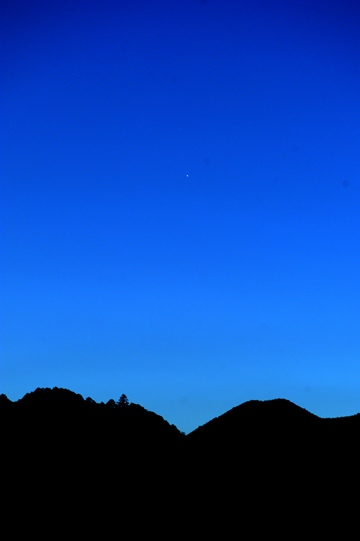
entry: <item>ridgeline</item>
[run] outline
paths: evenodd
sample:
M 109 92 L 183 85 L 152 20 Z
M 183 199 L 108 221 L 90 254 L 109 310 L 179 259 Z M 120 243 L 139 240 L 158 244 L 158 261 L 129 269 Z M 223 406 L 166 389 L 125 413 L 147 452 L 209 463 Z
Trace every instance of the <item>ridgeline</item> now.
M 357 484 L 360 479 L 359 472 L 360 415 L 331 419 L 322 419 L 285 399 L 245 402 L 186 435 L 161 417 L 137 404 L 130 403 L 124 394 L 115 402 L 99 403 L 68 390 L 56 388 L 37 389 L 15 402 L 0 394 L 1 451 L 4 470 L 3 492 L 6 496 L 3 516 L 8 519 L 14 512 L 20 519 L 12 523 L 13 533 L 27 524 L 27 532 L 48 522 L 63 530 L 106 537 L 130 528 L 134 538 L 156 530 L 157 535 L 173 537 L 174 532 L 206 536 L 217 531 L 227 538 L 234 533 L 238 536 L 250 527 L 253 535 L 285 534 L 287 524 L 297 525 L 296 531 L 332 531 L 340 521 L 343 528 L 357 517 Z

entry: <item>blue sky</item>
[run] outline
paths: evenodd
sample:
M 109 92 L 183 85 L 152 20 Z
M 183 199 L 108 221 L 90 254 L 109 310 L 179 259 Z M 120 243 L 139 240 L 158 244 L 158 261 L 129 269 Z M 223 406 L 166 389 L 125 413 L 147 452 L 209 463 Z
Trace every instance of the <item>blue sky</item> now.
M 129 400 L 156 412 L 186 432 L 248 399 L 287 398 L 321 416 L 349 415 L 360 411 L 360 171 L 359 44 L 360 8 L 357 1 L 325 1 L 146 0 L 41 1 L 1 2 L 1 150 L 0 217 L 1 232 L 0 389 L 14 401 L 37 387 L 65 387 L 101 402 L 127 394 Z

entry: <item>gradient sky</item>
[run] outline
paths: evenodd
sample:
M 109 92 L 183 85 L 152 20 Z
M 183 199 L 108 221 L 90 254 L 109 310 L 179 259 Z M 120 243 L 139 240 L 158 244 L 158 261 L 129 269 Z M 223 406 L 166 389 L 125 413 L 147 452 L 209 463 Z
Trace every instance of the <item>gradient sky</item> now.
M 187 432 L 246 400 L 284 397 L 322 417 L 348 415 L 360 412 L 360 5 L 358 0 L 200 0 L 27 0 L 2 0 L 0 7 L 1 62 L 0 321 L 0 391 L 14 401 L 38 387 L 64 387 L 101 402 L 124 394 Z

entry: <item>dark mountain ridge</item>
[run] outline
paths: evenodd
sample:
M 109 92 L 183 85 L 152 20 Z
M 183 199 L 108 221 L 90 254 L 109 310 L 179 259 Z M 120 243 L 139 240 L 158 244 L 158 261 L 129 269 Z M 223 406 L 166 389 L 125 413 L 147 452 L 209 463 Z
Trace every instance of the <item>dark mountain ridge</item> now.
M 279 427 L 290 429 L 295 426 L 300 426 L 306 424 L 311 425 L 322 419 L 306 410 L 285 399 L 274 399 L 265 401 L 255 400 L 251 400 L 233 408 L 222 415 L 211 420 L 198 428 L 188 435 L 192 438 L 199 438 L 208 435 L 218 433 L 224 436 L 242 426 L 255 425 L 263 428 L 270 427 L 274 428 Z
M 172 432 L 180 432 L 174 425 L 167 422 L 159 415 L 149 411 L 137 404 L 131 403 L 120 404 L 111 398 L 107 403 L 102 402 L 98 403 L 89 397 L 85 399 L 79 394 L 67 389 L 55 387 L 51 388 L 38 388 L 34 391 L 27 393 L 20 399 L 13 402 L 4 394 L 0 394 L 0 413 L 2 417 L 7 414 L 21 414 L 30 413 L 45 416 L 51 413 L 63 416 L 72 415 L 77 412 L 88 413 L 101 412 L 105 413 L 125 411 L 132 413 L 142 411 L 143 415 L 164 426 L 171 427 Z M 271 423 L 288 425 L 294 423 L 343 423 L 347 426 L 360 421 L 360 413 L 349 416 L 330 418 L 322 418 L 284 398 L 277 398 L 269 400 L 251 400 L 234 407 L 223 414 L 207 422 L 187 435 L 192 437 L 216 427 L 222 427 L 242 423 Z
M 235 407 L 198 428 L 186 436 L 160 416 L 136 404 L 130 403 L 124 394 L 119 400 L 99 403 L 68 390 L 56 388 L 39 388 L 15 402 L 11 402 L 5 395 L 0 395 L 0 418 L 3 444 L 11 456 L 16 456 L 20 449 L 27 449 L 26 456 L 36 463 L 39 456 L 61 454 L 63 463 L 66 457 L 68 464 L 76 462 L 100 464 L 115 471 L 119 462 L 136 463 L 139 472 L 142 468 L 145 474 L 145 464 L 155 463 L 158 471 L 165 469 L 167 464 L 177 464 L 177 469 L 194 469 L 197 476 L 205 467 L 207 460 L 223 469 L 240 460 L 244 463 L 257 465 L 258 471 L 267 471 L 271 464 L 282 470 L 283 460 L 296 462 L 308 471 L 316 465 L 321 470 L 326 461 L 350 464 L 357 460 L 360 431 L 360 414 L 332 419 L 321 418 L 285 399 L 278 399 L 262 401 L 252 400 Z
M 340 508 L 350 509 L 353 503 L 352 494 L 360 479 L 359 467 L 360 415 L 333 419 L 322 419 L 285 399 L 246 402 L 201 426 L 186 436 L 162 418 L 139 405 L 130 403 L 123 394 L 117 402 L 99 403 L 68 390 L 55 388 L 37 389 L 15 402 L 0 394 L 1 457 L 5 472 L 3 488 L 7 503 L 17 514 L 37 523 L 37 531 L 41 528 L 44 516 L 51 517 L 51 524 L 64 525 L 69 530 L 77 523 L 78 531 L 93 534 L 96 525 L 99 536 L 104 537 L 104 530 L 111 527 L 111 535 L 125 525 L 135 534 L 143 535 L 152 529 L 158 533 L 160 526 L 169 535 L 169 524 L 178 531 L 210 535 L 217 527 L 223 538 L 226 527 L 233 532 L 245 531 L 245 524 L 254 533 L 268 534 L 272 530 L 277 534 L 285 516 L 295 524 L 306 524 L 308 528 L 337 516 Z M 319 511 L 320 502 L 324 507 L 324 514 Z M 12 521 L 12 529 L 20 521 Z
M 360 413 L 351 416 L 332 418 L 321 418 L 286 399 L 281 398 L 263 401 L 251 400 L 241 404 L 200 426 L 186 436 L 171 424 L 155 413 L 147 410 L 138 404 L 130 403 L 125 395 L 122 395 L 125 403 L 111 399 L 106 403 L 98 403 L 89 397 L 84 399 L 81 395 L 67 389 L 56 388 L 38 388 L 32 392 L 25 394 L 23 398 L 13 402 L 4 394 L 0 395 L 0 417 L 3 429 L 13 427 L 13 423 L 20 423 L 24 429 L 30 425 L 40 427 L 46 431 L 54 430 L 56 426 L 70 429 L 75 424 L 77 434 L 87 428 L 100 429 L 104 436 L 105 428 L 134 438 L 149 437 L 154 441 L 158 439 L 180 442 L 186 440 L 188 445 L 195 445 L 201 442 L 204 445 L 214 445 L 218 441 L 229 444 L 242 439 L 245 434 L 253 438 L 273 434 L 280 438 L 281 434 L 311 436 L 333 432 L 349 436 L 352 431 L 357 432 L 360 428 Z
M 175 426 L 171 425 L 160 416 L 147 410 L 138 404 L 129 403 L 126 396 L 122 395 L 118 402 L 110 400 L 106 403 L 97 403 L 90 398 L 85 399 L 80 395 L 69 390 L 56 388 L 39 388 L 15 402 L 11 402 L 4 394 L 0 398 L 0 416 L 3 436 L 11 445 L 16 447 L 16 442 L 39 447 L 43 445 L 58 448 L 58 446 L 68 447 L 87 456 L 96 455 L 100 457 L 107 453 L 109 460 L 114 452 L 119 456 L 128 455 L 143 447 L 157 447 L 158 452 L 162 447 L 174 446 L 184 437 Z

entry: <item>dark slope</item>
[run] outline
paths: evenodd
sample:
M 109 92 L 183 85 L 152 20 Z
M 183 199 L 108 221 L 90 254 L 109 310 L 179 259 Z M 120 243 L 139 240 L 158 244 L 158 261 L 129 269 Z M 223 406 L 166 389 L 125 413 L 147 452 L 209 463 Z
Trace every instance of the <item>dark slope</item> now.
M 341 448 L 348 457 L 353 456 L 353 446 L 359 441 L 360 429 L 360 414 L 347 417 L 331 418 L 323 419 L 285 399 L 276 399 L 264 401 L 254 400 L 246 402 L 201 426 L 188 435 L 188 440 L 194 448 L 206 449 L 210 453 L 215 452 L 221 454 L 223 449 L 228 455 L 240 453 L 254 453 L 268 455 L 291 453 L 298 458 L 306 456 L 315 458 L 322 453 L 328 456 L 341 456 Z
M 196 430 L 189 434 L 189 439 L 196 441 L 204 440 L 209 440 L 238 441 L 241 436 L 242 431 L 253 432 L 253 436 L 260 435 L 265 433 L 269 434 L 275 431 L 279 434 L 287 431 L 294 432 L 298 430 L 305 430 L 310 429 L 319 424 L 320 418 L 304 409 L 285 399 L 276 399 L 266 401 L 252 400 L 233 408 L 222 415 L 197 428 Z
M 3 420 L 8 416 L 18 420 L 37 424 L 47 430 L 63 427 L 67 429 L 76 426 L 76 431 L 83 428 L 89 429 L 90 425 L 94 428 L 93 422 L 97 427 L 97 421 L 101 420 L 101 425 L 110 423 L 110 426 L 119 437 L 122 431 L 133 431 L 133 437 L 142 437 L 149 431 L 159 438 L 179 438 L 183 436 L 175 426 L 171 425 L 160 416 L 147 410 L 141 406 L 133 403 L 127 403 L 120 405 L 113 400 L 106 403 L 97 403 L 90 398 L 84 399 L 81 395 L 68 390 L 55 387 L 56 388 L 39 388 L 32 392 L 27 394 L 21 399 L 13 403 L 4 395 L 0 395 L 0 412 Z
M 321 525 L 322 531 L 331 531 L 330 523 L 349 512 L 350 518 L 355 516 L 352 487 L 360 480 L 358 455 L 360 428 L 360 416 L 335 419 L 322 419 L 284 399 L 265 401 L 250 401 L 238 406 L 198 428 L 187 437 L 191 450 L 191 467 L 193 474 L 193 498 L 205 501 L 208 516 L 221 516 L 224 521 L 231 521 L 240 513 L 244 520 L 250 520 L 253 534 L 263 535 L 263 528 L 275 529 L 277 534 L 286 527 L 285 518 L 291 524 L 286 536 L 292 537 L 296 531 L 304 526 L 312 529 Z
M 116 519 L 116 534 L 120 532 L 131 518 L 133 533 L 144 525 L 155 508 L 166 508 L 167 502 L 162 495 L 180 484 L 181 469 L 174 466 L 185 438 L 175 426 L 168 423 L 161 417 L 136 404 L 121 408 L 113 401 L 99 404 L 65 389 L 38 389 L 13 403 L 4 397 L 0 400 L 1 456 L 7 475 L 2 487 L 12 511 L 25 516 L 12 522 L 12 528 L 34 522 L 40 530 L 46 527 L 46 520 L 50 520 L 56 528 L 65 526 L 70 530 L 77 525 L 80 534 L 93 533 L 94 528 L 101 529 L 102 538 L 108 526 L 113 528 Z M 132 515 L 136 511 L 140 516 L 135 523 Z
M 198 457 L 208 456 L 211 460 L 219 462 L 223 459 L 229 464 L 243 461 L 257 467 L 259 471 L 268 471 L 275 468 L 280 472 L 284 470 L 284 463 L 296 463 L 297 470 L 311 472 L 325 470 L 327 463 L 342 468 L 355 463 L 360 441 L 360 415 L 331 419 L 323 419 L 285 399 L 262 401 L 250 401 L 242 404 L 201 426 L 187 436 L 190 446 Z
M 160 416 L 147 410 L 139 405 L 131 403 L 122 408 L 111 399 L 107 404 L 97 403 L 89 398 L 84 400 L 82 396 L 65 389 L 51 389 L 45 388 L 29 393 L 16 402 L 4 401 L 3 407 L 0 405 L 3 441 L 7 442 L 9 450 L 15 455 L 21 455 L 21 463 L 30 462 L 37 465 L 41 472 L 44 460 L 58 461 L 57 471 L 64 470 L 64 475 L 75 467 L 77 475 L 85 474 L 90 463 L 95 476 L 97 470 L 112 472 L 111 476 L 116 476 L 120 469 L 120 465 L 138 462 L 138 469 L 142 469 L 144 464 L 154 461 L 161 462 L 165 456 L 171 456 L 182 443 L 184 437 L 175 426 L 171 425 Z
M 3 492 L 6 496 L 3 516 L 17 515 L 11 522 L 13 532 L 25 525 L 27 534 L 34 523 L 37 535 L 43 530 L 49 536 L 44 517 L 57 532 L 61 528 L 69 533 L 102 537 L 130 532 L 132 537 L 141 537 L 151 532 L 166 539 L 180 533 L 200 537 L 219 534 L 224 538 L 248 537 L 269 536 L 271 532 L 288 539 L 302 531 L 320 534 L 333 533 L 334 523 L 341 519 L 343 525 L 357 517 L 357 487 L 360 480 L 359 469 L 360 416 L 332 419 L 322 419 L 286 400 L 251 401 L 238 406 L 200 427 L 186 437 L 161 417 L 133 403 L 122 407 L 113 401 L 99 404 L 66 389 L 36 389 L 15 403 L 0 395 L 1 455 L 4 473 Z
M 141 447 L 161 452 L 162 447 L 177 445 L 184 437 L 175 426 L 171 425 L 160 416 L 136 404 L 131 403 L 122 408 L 111 399 L 107 404 L 97 403 L 89 398 L 84 400 L 82 396 L 65 389 L 39 389 L 27 394 L 21 399 L 13 403 L 5 398 L 0 401 L 1 420 L 4 440 L 6 436 L 13 447 L 39 448 L 43 445 L 58 453 L 59 446 L 74 452 L 90 455 L 98 454 L 107 456 L 107 463 L 115 454 L 117 458 L 128 455 Z
M 223 463 L 223 468 L 228 466 L 233 469 L 233 465 L 250 467 L 264 475 L 270 475 L 272 471 L 281 469 L 284 461 L 301 465 L 305 463 L 308 469 L 310 463 L 319 460 L 324 443 L 325 432 L 322 428 L 321 419 L 302 408 L 285 399 L 278 399 L 266 401 L 250 401 L 240 405 L 200 427 L 187 436 L 195 455 L 199 457 L 208 456 L 212 462 Z

